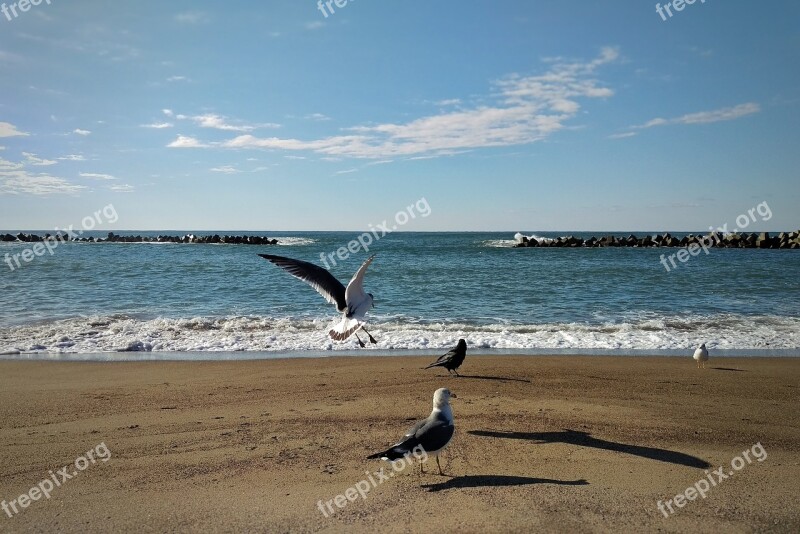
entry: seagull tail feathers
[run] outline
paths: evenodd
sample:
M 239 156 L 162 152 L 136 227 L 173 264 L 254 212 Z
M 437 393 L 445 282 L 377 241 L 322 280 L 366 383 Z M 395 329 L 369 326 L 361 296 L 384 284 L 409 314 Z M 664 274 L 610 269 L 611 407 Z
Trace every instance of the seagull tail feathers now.
M 352 318 L 343 317 L 341 321 L 329 330 L 329 336 L 334 340 L 339 341 L 343 341 L 347 339 L 360 328 L 362 327 L 364 323 L 356 319 Z

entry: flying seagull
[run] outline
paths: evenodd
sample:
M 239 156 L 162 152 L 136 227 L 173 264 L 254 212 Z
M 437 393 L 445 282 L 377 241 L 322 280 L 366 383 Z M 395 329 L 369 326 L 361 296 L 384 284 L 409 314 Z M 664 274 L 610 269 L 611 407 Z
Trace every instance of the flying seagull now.
M 445 388 L 441 388 L 435 391 L 433 398 L 433 409 L 428 418 L 418 422 L 403 436 L 402 440 L 386 450 L 366 457 L 370 459 L 378 458 L 391 461 L 406 457 L 420 448 L 427 454 L 435 456 L 440 475 L 443 475 L 439 459 L 439 454 L 449 443 L 454 433 L 454 421 L 451 408 L 449 404 L 449 399 L 458 397 Z M 420 469 L 424 474 L 424 468 L 420 462 Z
M 697 363 L 698 368 L 705 368 L 705 363 L 709 358 L 709 354 L 707 349 L 705 343 L 704 343 L 699 346 L 694 353 L 693 358 Z
M 459 339 L 457 346 L 438 358 L 435 362 L 424 368 L 427 369 L 432 367 L 439 366 L 446 368 L 451 375 L 453 371 L 458 377 L 457 368 L 460 367 L 464 360 L 466 355 L 467 345 L 464 339 Z
M 336 341 L 343 341 L 355 334 L 362 349 L 365 345 L 358 336 L 356 332 L 360 329 L 366 333 L 371 343 L 378 343 L 364 327 L 366 321 L 365 316 L 368 310 L 374 307 L 372 294 L 364 292 L 363 281 L 365 273 L 375 256 L 370 256 L 362 265 L 346 287 L 328 271 L 321 267 L 308 262 L 279 256 L 264 254 L 258 255 L 283 269 L 293 276 L 307 283 L 325 298 L 329 303 L 334 304 L 342 315 L 342 320 L 329 330 L 329 336 Z

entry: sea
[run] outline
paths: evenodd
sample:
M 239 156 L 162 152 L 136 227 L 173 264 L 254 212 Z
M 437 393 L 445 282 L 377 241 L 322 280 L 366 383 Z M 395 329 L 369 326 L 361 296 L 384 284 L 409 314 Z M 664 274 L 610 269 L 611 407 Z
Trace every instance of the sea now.
M 0 243 L 0 357 L 7 359 L 105 360 L 240 359 L 337 355 L 439 354 L 465 338 L 471 354 L 511 354 L 690 355 L 700 343 L 706 343 L 712 354 L 752 356 L 800 356 L 800 250 L 711 249 L 667 270 L 660 257 L 678 252 L 673 248 L 514 248 L 514 232 L 390 233 L 371 243 L 366 251 L 356 240 L 361 232 L 199 232 L 167 230 L 155 232 L 114 232 L 118 235 L 263 235 L 280 240 L 278 245 L 115 243 L 66 243 L 12 270 L 6 259 L 32 246 L 27 243 Z M 262 252 L 323 264 L 323 256 L 333 274 L 345 284 L 368 256 L 376 256 L 365 277 L 365 289 L 374 295 L 375 307 L 369 314 L 369 330 L 378 342 L 361 349 L 354 338 L 338 343 L 328 338 L 327 329 L 339 316 L 334 308 L 310 287 L 258 256 Z M 631 232 L 528 232 L 536 237 L 627 235 Z M 335 255 L 349 244 L 354 253 Z M 632 232 L 639 236 L 664 232 Z

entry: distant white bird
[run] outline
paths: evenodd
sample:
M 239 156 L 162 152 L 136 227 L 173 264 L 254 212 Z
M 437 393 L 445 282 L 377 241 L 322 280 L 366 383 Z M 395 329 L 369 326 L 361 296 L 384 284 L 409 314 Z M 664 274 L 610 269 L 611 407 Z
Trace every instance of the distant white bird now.
M 263 254 L 258 255 L 283 269 L 293 276 L 307 283 L 325 298 L 329 303 L 334 304 L 342 315 L 341 321 L 329 331 L 329 336 L 336 341 L 344 341 L 355 333 L 360 347 L 366 346 L 358 336 L 356 332 L 360 329 L 366 333 L 371 343 L 378 343 L 364 327 L 366 322 L 365 315 L 373 306 L 373 294 L 364 292 L 363 281 L 365 273 L 375 256 L 369 257 L 362 265 L 346 287 L 324 268 L 304 261 L 278 256 Z
M 449 399 L 458 397 L 445 388 L 440 388 L 435 391 L 433 398 L 433 409 L 429 417 L 415 424 L 403 437 L 401 441 L 384 451 L 368 456 L 368 459 L 378 458 L 391 461 L 406 457 L 420 447 L 424 450 L 426 455 L 435 455 L 440 476 L 443 474 L 439 460 L 439 454 L 450 442 L 454 433 L 454 421 Z M 424 471 L 421 463 L 420 468 L 423 473 Z
M 697 363 L 699 368 L 705 368 L 705 364 L 709 359 L 709 354 L 705 344 L 705 342 L 698 347 L 694 353 L 693 358 Z

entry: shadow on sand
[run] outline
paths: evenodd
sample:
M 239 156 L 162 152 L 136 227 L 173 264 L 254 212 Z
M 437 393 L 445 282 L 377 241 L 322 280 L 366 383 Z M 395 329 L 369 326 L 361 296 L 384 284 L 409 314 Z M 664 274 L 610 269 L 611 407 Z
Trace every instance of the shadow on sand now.
M 746 370 L 733 368 L 719 367 L 714 367 L 713 370 L 727 371 L 740 372 L 746 372 Z
M 551 432 L 533 433 L 486 431 L 479 430 L 470 431 L 466 433 L 478 436 L 528 440 L 543 443 L 563 443 L 629 454 L 659 461 L 696 468 L 708 468 L 712 465 L 699 458 L 683 453 L 657 448 L 633 445 L 598 439 L 585 432 L 566 429 L 561 432 Z
M 484 376 L 476 375 L 472 375 L 460 374 L 459 377 L 461 378 L 480 379 L 484 380 L 507 381 L 515 381 L 520 382 L 531 383 L 531 380 L 509 377 Z
M 565 481 L 552 479 L 524 477 L 520 476 L 490 475 L 468 475 L 451 478 L 447 482 L 432 484 L 425 484 L 420 487 L 432 492 L 455 488 L 496 487 L 501 487 L 540 484 L 571 485 L 589 485 L 586 480 Z

